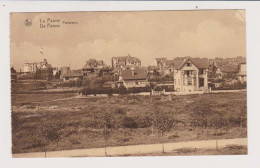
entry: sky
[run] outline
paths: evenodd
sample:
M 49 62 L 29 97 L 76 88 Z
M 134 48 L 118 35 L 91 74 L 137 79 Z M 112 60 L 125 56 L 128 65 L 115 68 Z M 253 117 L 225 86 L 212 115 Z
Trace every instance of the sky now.
M 128 12 L 82 12 L 48 13 L 12 13 L 10 17 L 10 47 L 11 65 L 18 71 L 23 68 L 23 63 L 28 62 L 37 62 L 41 61 L 45 58 L 54 67 L 69 66 L 74 69 L 78 69 L 82 68 L 87 60 L 93 58 L 104 61 L 107 65 L 111 65 L 111 58 L 117 56 L 125 56 L 130 55 L 139 58 L 142 62 L 142 66 L 155 65 L 155 58 L 166 57 L 170 59 L 187 56 L 193 57 L 210 58 L 220 57 L 223 58 L 241 56 L 246 56 L 246 34 L 245 11 L 229 10 L 196 10 L 194 11 L 150 11 Z M 59 28 L 40 28 L 41 24 L 47 26 L 46 21 L 50 24 L 60 25 Z M 25 23 L 26 19 L 31 21 L 32 25 L 28 26 Z M 48 18 L 52 20 L 60 20 L 59 23 L 49 22 Z M 63 21 L 68 22 L 76 22 L 76 24 L 63 24 Z M 44 19 L 46 23 L 42 23 Z

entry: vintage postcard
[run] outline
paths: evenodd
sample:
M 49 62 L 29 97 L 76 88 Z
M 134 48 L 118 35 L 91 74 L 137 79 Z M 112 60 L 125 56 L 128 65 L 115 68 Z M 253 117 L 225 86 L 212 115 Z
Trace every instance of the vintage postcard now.
M 14 158 L 59 157 L 153 156 L 220 155 L 247 155 L 247 104 L 246 23 L 245 10 L 202 10 L 168 11 L 80 12 L 10 13 L 11 110 L 12 124 L 12 154 Z

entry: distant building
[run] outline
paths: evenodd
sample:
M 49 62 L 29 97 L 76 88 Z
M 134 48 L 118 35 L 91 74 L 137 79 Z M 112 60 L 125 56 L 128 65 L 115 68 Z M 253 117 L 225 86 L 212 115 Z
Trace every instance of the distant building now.
M 242 83 L 247 81 L 247 72 L 246 63 L 244 62 L 243 64 L 242 62 L 239 66 L 239 71 L 237 75 L 238 77 L 238 81 L 242 82 Z
M 112 57 L 112 68 L 114 69 L 118 68 L 123 69 L 127 69 L 128 66 L 128 69 L 132 67 L 141 67 L 141 63 L 140 59 L 136 58 L 137 57 L 132 57 L 129 55 L 127 56 L 122 56 L 116 57 Z
M 70 67 L 61 67 L 59 71 L 60 71 L 60 79 L 63 79 L 63 76 L 72 70 L 70 70 Z
M 140 87 L 145 87 L 150 84 L 149 83 L 147 79 L 147 71 L 141 68 L 136 68 L 138 69 L 132 69 L 134 70 L 129 69 L 125 70 L 122 70 L 120 75 L 119 76 L 119 80 L 118 82 L 119 86 L 123 86 L 127 88 Z
M 59 71 L 58 67 L 54 67 L 52 68 L 53 70 L 53 76 L 54 76 L 58 75 L 56 74 L 60 72 Z
M 28 78 L 37 79 L 46 79 L 48 80 L 53 78 L 53 72 L 51 64 L 48 64 L 47 60 L 45 58 L 42 62 L 26 63 L 24 63 L 23 68 L 24 73 L 28 74 Z
M 41 62 L 37 63 L 36 78 L 37 79 L 49 80 L 53 79 L 53 70 L 51 64 L 48 64 L 47 60 L 45 58 L 43 62 Z
M 63 75 L 63 79 L 65 82 L 68 81 L 73 81 L 82 80 L 83 78 L 83 74 L 78 71 L 71 71 Z
M 35 73 L 37 69 L 37 63 L 24 63 L 23 68 L 23 72 L 28 73 L 33 72 L 31 73 Z
M 115 82 L 110 81 L 106 81 L 103 85 L 102 87 L 105 88 L 109 88 L 107 89 L 111 88 L 115 88 L 116 86 Z
M 102 60 L 90 59 L 87 61 L 86 62 L 86 63 L 82 69 L 83 75 L 86 76 L 90 76 L 88 75 L 93 74 L 97 75 L 101 73 L 101 70 L 103 70 L 102 72 L 108 71 L 108 67 Z
M 49 63 L 48 65 L 47 59 L 44 59 L 43 62 L 37 62 L 37 69 L 44 69 L 49 67 L 50 65 Z
M 153 77 L 159 75 L 158 70 L 159 69 L 155 66 L 148 66 L 147 71 L 148 69 L 148 75 L 149 77 Z
M 17 71 L 12 67 L 10 71 L 11 71 L 11 82 L 17 82 Z
M 48 63 L 46 59 L 44 59 L 43 62 L 26 63 L 24 63 L 23 68 L 23 72 L 27 73 L 31 72 L 35 73 L 37 70 L 38 69 L 44 69 L 48 67 L 49 66 L 51 65 L 49 64 Z
M 229 78 L 235 79 L 238 72 L 238 68 L 237 66 L 225 65 L 223 66 L 218 66 L 216 71 L 216 75 L 220 78 L 219 79 L 227 78 L 225 79 L 231 79 Z
M 208 69 L 209 63 L 207 59 L 196 58 L 192 58 L 188 57 L 189 58 L 179 59 L 175 59 L 174 62 L 174 87 L 175 91 L 182 92 L 186 92 L 203 91 L 208 90 Z
M 172 73 L 173 73 L 174 67 L 174 60 L 169 60 L 166 58 L 156 58 L 155 60 L 156 66 L 158 69 L 158 73 L 159 71 L 160 75 L 168 75 Z

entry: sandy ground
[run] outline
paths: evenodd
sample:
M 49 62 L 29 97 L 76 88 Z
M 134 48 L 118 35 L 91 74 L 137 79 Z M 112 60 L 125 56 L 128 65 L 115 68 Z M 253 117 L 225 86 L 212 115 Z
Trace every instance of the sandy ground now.
M 153 153 L 162 151 L 162 144 L 150 144 L 146 145 L 139 145 L 125 146 L 111 147 L 107 147 L 106 150 L 108 156 L 113 156 L 132 155 L 136 154 L 136 155 Z M 58 151 L 54 151 L 46 152 L 46 156 L 47 158 L 56 157 L 81 157 L 86 156 L 84 157 L 90 156 L 94 157 L 101 156 L 106 156 L 105 152 L 105 148 L 94 148 L 90 149 L 80 149 L 74 150 Z M 170 152 L 183 148 L 209 149 L 216 149 L 216 140 L 204 140 L 202 141 L 192 141 L 186 142 L 170 143 L 166 143 L 164 144 L 164 148 L 165 152 Z M 247 138 L 240 138 L 236 139 L 222 139 L 217 141 L 217 144 L 218 148 L 223 148 L 229 145 L 242 145 L 247 146 Z M 29 153 L 13 154 L 14 159 L 15 158 L 41 158 L 45 157 L 45 152 L 36 152 L 34 153 Z

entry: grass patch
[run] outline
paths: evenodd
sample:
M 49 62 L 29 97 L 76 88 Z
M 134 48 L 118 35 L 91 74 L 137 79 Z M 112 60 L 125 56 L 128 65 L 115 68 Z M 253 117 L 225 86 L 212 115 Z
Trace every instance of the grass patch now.
M 12 95 L 12 105 L 13 109 L 12 114 L 13 118 L 12 125 L 12 153 L 48 151 L 104 147 L 104 141 L 102 121 L 101 117 L 106 113 L 111 114 L 110 127 L 110 133 L 106 145 L 108 146 L 131 145 L 161 143 L 162 140 L 165 143 L 199 140 L 215 139 L 216 134 L 214 127 L 209 126 L 205 128 L 203 126 L 196 128 L 192 123 L 191 112 L 194 110 L 186 107 L 196 101 L 202 101 L 211 105 L 212 109 L 225 112 L 230 118 L 230 127 L 226 130 L 224 127 L 217 130 L 217 139 L 242 138 L 247 137 L 246 118 L 242 127 L 236 122 L 240 121 L 240 105 L 246 102 L 246 93 L 241 93 L 225 93 L 197 95 L 169 96 L 129 96 L 125 95 L 104 97 L 78 98 L 59 100 L 60 99 L 74 96 L 74 94 L 58 94 L 28 95 L 24 94 L 20 95 Z M 174 128 L 165 134 L 162 139 L 160 134 L 156 128 L 152 125 L 151 117 L 155 106 L 175 117 Z M 64 125 L 59 142 L 42 140 L 45 139 L 39 135 L 40 131 L 40 125 L 50 122 L 56 122 L 59 121 Z M 234 150 L 230 148 L 226 151 Z M 244 149 L 238 149 L 239 151 Z

